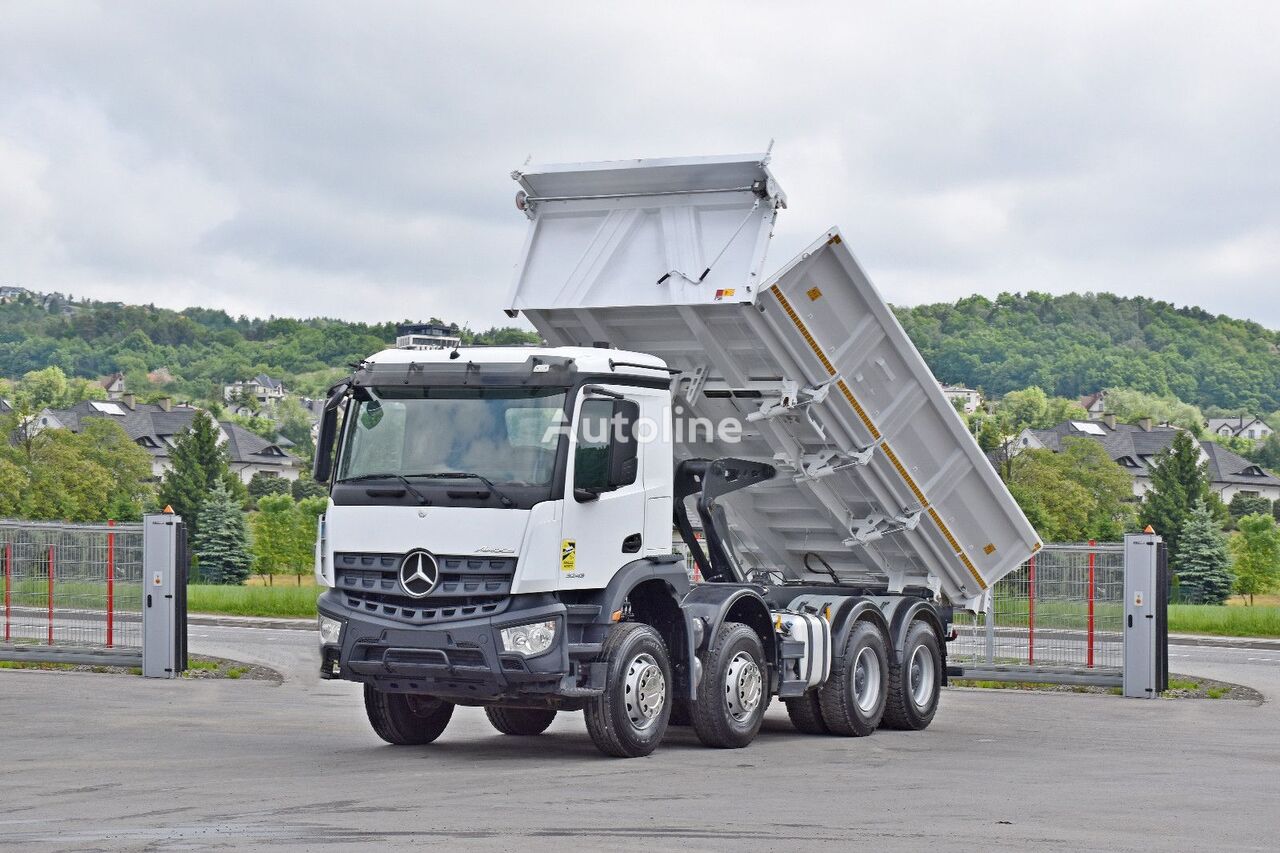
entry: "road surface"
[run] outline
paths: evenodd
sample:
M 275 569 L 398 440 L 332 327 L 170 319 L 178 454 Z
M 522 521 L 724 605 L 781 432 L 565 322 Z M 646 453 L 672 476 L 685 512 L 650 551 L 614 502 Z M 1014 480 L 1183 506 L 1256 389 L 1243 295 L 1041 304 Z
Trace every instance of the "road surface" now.
M 968 690 L 946 690 L 935 724 L 924 733 L 880 732 L 865 740 L 804 736 L 793 732 L 780 705 L 771 708 L 759 739 L 744 751 L 703 749 L 688 729 L 673 729 L 657 754 L 625 762 L 598 755 L 577 714 L 563 714 L 541 738 L 521 739 L 498 735 L 478 710 L 460 708 L 446 734 L 430 747 L 397 748 L 384 745 L 366 725 L 357 685 L 318 680 L 315 636 L 303 631 L 192 625 L 191 650 L 265 664 L 284 673 L 285 683 L 230 681 L 159 681 L 112 675 L 0 671 L 0 846 L 17 850 L 108 849 L 168 850 L 234 846 L 335 850 L 366 843 L 385 848 L 424 846 L 486 850 L 788 850 L 820 844 L 888 849 L 1106 850 L 1273 849 L 1280 825 L 1280 715 L 1275 704 L 1217 700 L 1125 700 L 1111 696 Z M 1270 697 L 1280 696 L 1280 650 L 1174 646 L 1173 671 L 1248 684 Z

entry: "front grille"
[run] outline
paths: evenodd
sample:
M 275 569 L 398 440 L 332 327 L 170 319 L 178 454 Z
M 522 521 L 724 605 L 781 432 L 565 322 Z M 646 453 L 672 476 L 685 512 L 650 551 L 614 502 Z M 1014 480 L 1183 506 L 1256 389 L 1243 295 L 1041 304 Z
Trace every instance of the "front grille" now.
M 509 603 L 511 586 L 516 566 L 515 557 L 496 558 L 435 555 L 440 575 L 438 583 L 429 595 L 418 599 L 407 595 L 398 576 L 403 554 L 339 552 L 334 555 L 336 590 L 343 594 L 347 606 L 356 610 L 417 625 L 494 615 L 505 611 Z

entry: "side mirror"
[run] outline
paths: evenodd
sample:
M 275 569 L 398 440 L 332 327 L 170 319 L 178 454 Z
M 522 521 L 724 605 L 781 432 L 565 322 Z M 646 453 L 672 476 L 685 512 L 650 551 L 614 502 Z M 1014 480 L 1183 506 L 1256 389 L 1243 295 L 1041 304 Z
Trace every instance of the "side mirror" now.
M 313 477 L 317 483 L 327 483 L 332 472 L 333 452 L 336 437 L 338 409 L 345 398 L 349 385 L 344 383 L 336 387 L 326 402 L 322 413 L 313 464 Z

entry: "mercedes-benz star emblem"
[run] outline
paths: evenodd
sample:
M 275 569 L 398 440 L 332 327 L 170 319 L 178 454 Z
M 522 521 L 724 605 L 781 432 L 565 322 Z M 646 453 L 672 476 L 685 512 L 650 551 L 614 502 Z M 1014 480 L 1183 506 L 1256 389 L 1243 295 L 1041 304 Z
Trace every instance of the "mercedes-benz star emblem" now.
M 439 570 L 435 558 L 429 553 L 423 550 L 413 550 L 405 556 L 400 566 L 399 577 L 401 585 L 410 596 L 420 598 L 427 596 L 435 589 L 439 579 Z

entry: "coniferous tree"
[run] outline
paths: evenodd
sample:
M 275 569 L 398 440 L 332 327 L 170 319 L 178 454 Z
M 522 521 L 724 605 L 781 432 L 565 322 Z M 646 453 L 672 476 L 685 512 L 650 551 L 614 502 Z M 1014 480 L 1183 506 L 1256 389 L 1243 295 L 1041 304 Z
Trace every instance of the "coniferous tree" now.
M 230 475 L 225 448 L 218 443 L 218 426 L 206 412 L 201 411 L 195 415 L 190 430 L 177 439 L 170 455 L 171 469 L 164 474 L 159 495 L 160 506 L 168 505 L 184 520 L 193 535 L 200 529 L 200 510 L 207 497 L 217 484 L 225 482 Z
M 1234 577 L 1231 571 L 1226 541 L 1215 520 L 1203 501 L 1197 501 L 1179 533 L 1179 553 L 1173 567 L 1179 579 L 1180 589 L 1185 600 L 1191 603 L 1210 604 L 1222 604 L 1231 593 Z
M 241 508 L 222 482 L 217 482 L 204 502 L 200 512 L 201 526 L 194 537 L 193 547 L 204 581 L 213 584 L 241 584 L 249 577 L 252 560 L 249 548 L 247 524 Z
M 1144 497 L 1139 523 L 1151 526 L 1166 542 L 1170 560 L 1176 564 L 1181 530 L 1196 503 L 1209 501 L 1207 465 L 1201 458 L 1200 449 L 1189 433 L 1180 430 L 1168 446 L 1156 455 L 1151 471 L 1152 488 Z

